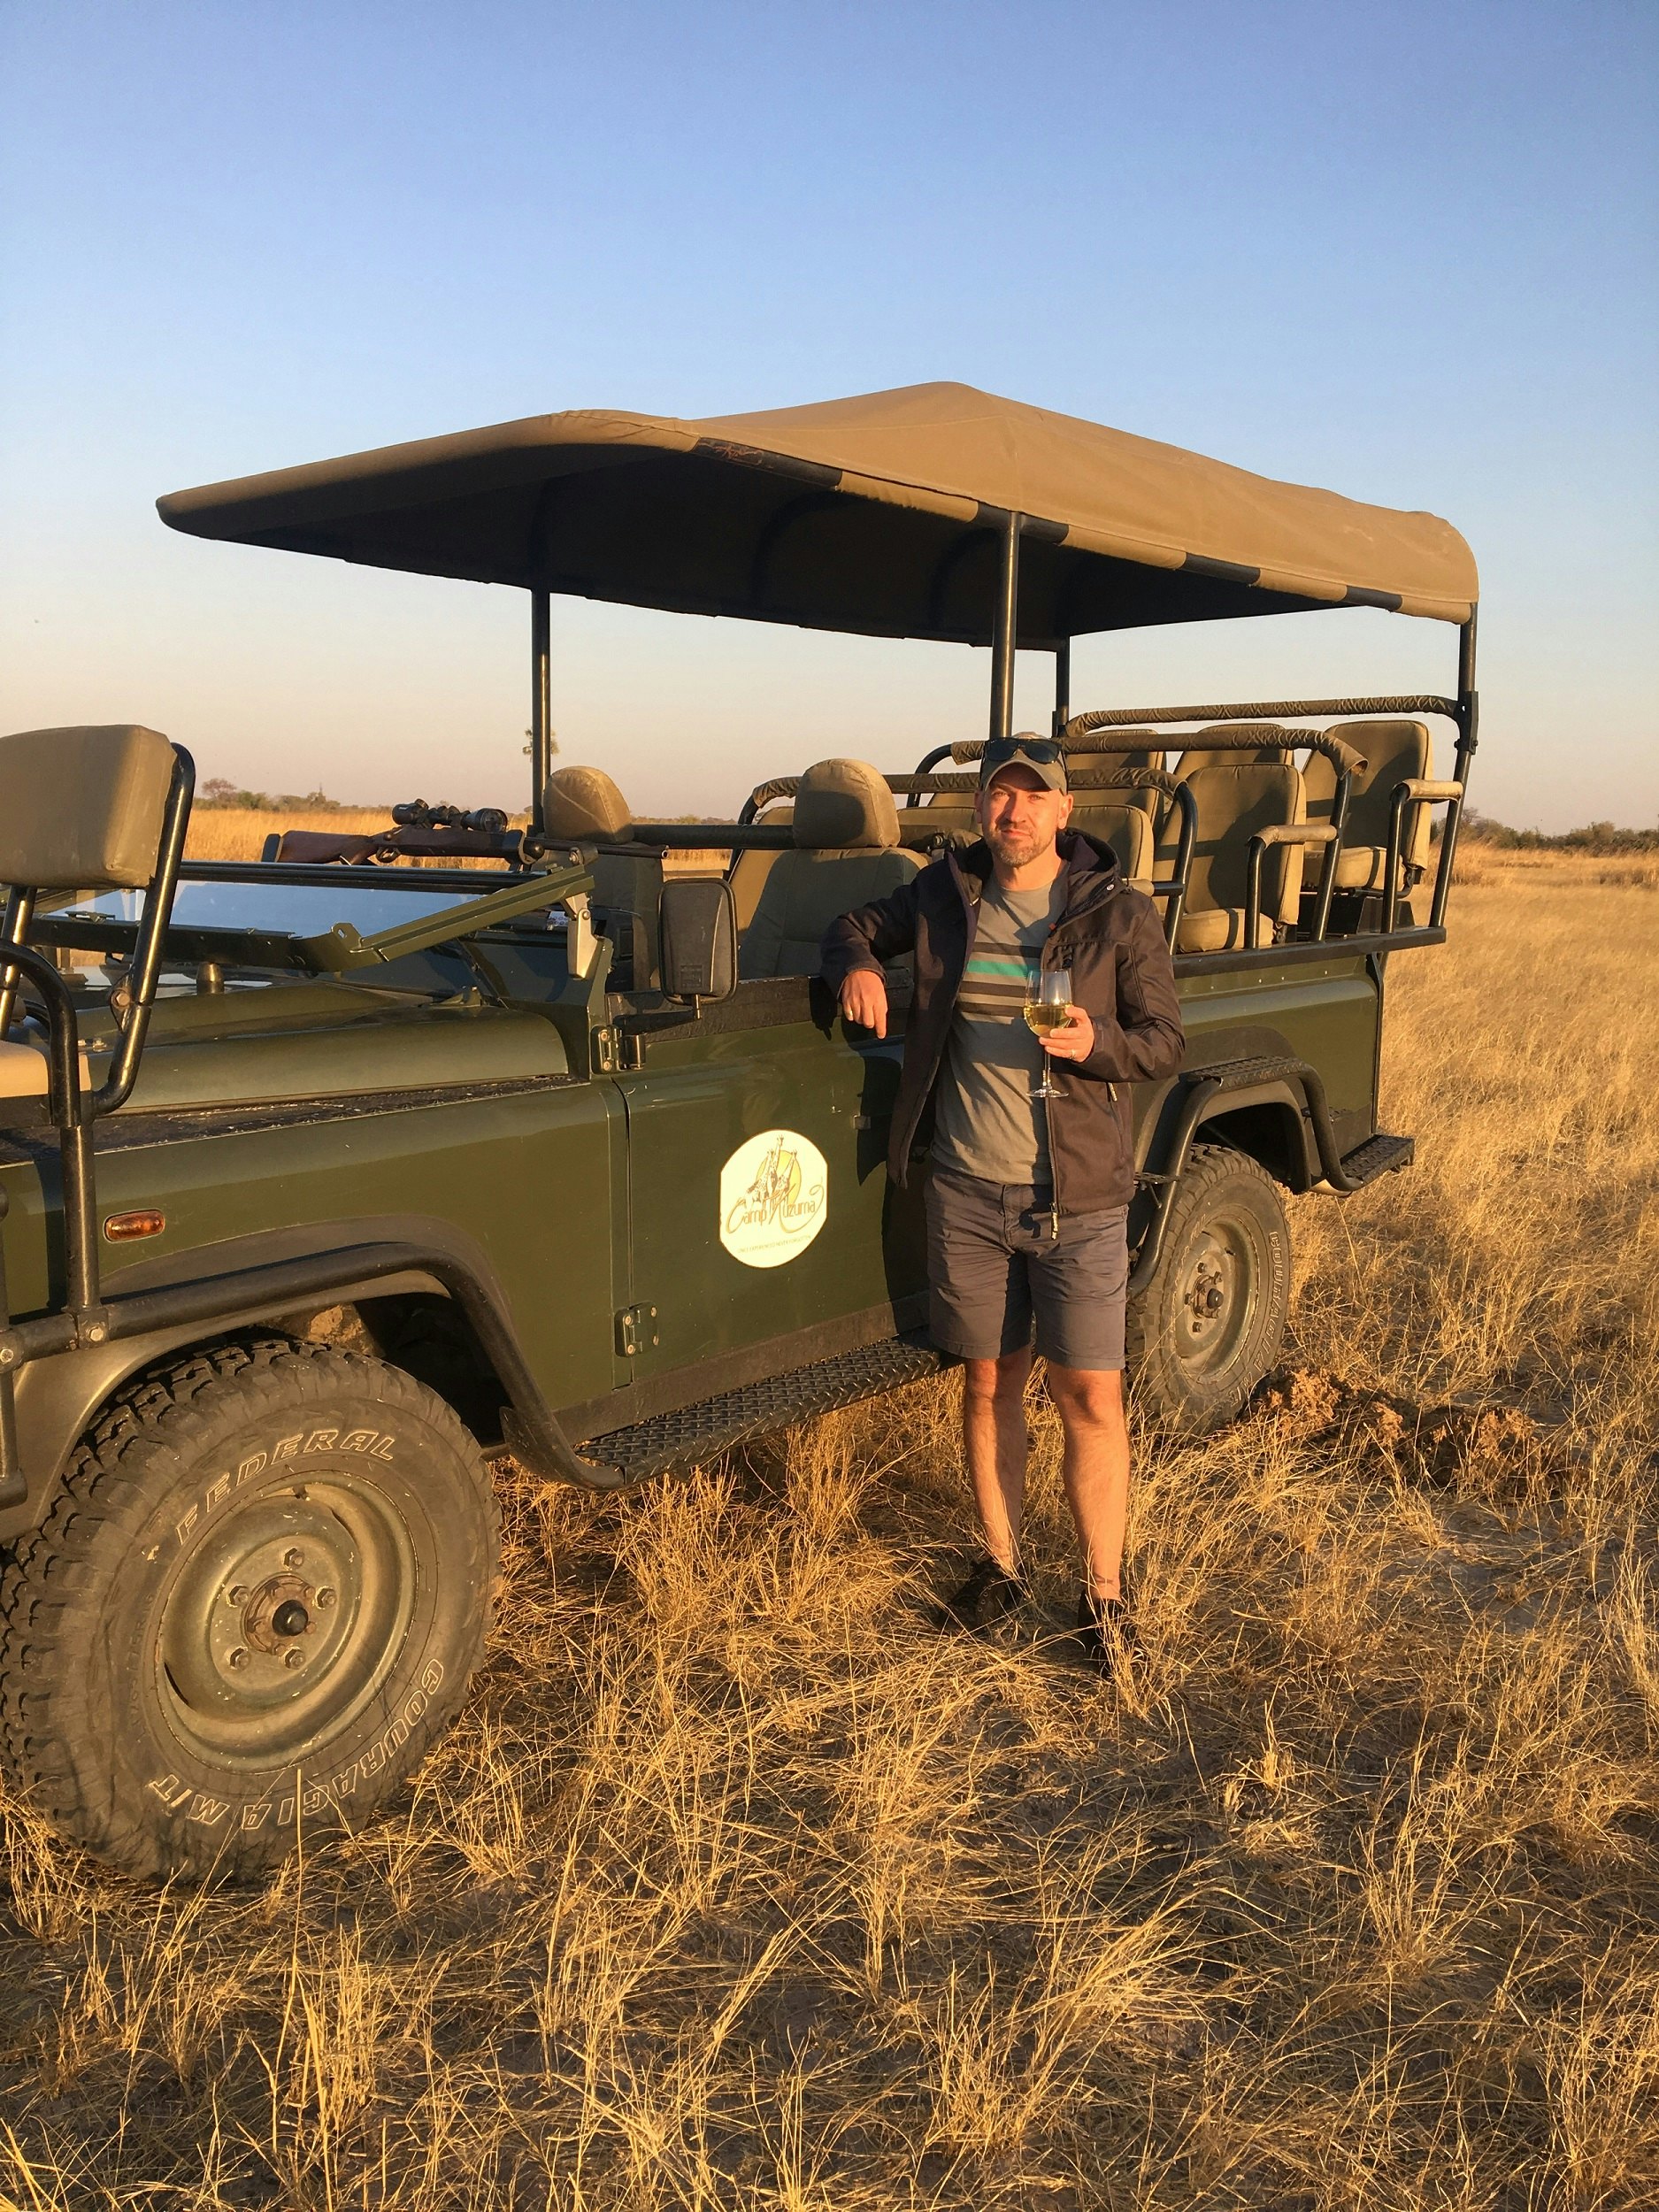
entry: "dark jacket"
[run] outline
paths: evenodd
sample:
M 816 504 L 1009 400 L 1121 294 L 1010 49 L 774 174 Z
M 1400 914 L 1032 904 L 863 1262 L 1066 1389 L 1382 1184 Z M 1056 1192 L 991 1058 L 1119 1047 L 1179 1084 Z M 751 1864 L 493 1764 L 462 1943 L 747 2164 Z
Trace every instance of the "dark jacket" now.
M 1068 872 L 1066 902 L 1041 953 L 1042 966 L 1071 969 L 1073 1001 L 1094 1019 L 1096 1043 L 1087 1060 L 1050 1063 L 1061 1094 L 1049 1102 L 1048 1140 L 1056 1207 L 1076 1214 L 1128 1204 L 1135 1186 L 1129 1083 L 1171 1077 L 1179 1067 L 1185 1045 L 1172 967 L 1153 902 L 1122 884 L 1116 856 L 1081 832 L 1064 832 L 1056 844 Z M 822 940 L 822 974 L 837 993 L 848 974 L 913 954 L 915 983 L 889 1142 L 888 1171 L 896 1183 L 905 1183 L 914 1148 L 931 1136 L 931 1110 L 964 965 L 975 937 L 980 897 L 993 866 L 988 848 L 981 842 L 934 861 L 887 897 L 837 918 Z

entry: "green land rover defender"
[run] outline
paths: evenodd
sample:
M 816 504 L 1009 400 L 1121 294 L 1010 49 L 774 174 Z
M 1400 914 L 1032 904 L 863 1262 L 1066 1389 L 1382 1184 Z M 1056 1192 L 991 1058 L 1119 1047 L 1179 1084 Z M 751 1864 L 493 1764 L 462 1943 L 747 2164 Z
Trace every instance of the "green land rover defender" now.
M 68 1835 L 137 1872 L 257 1873 L 305 1832 L 372 1817 L 457 1711 L 484 1642 L 497 1555 L 490 1460 L 507 1450 L 539 1478 L 610 1490 L 937 1370 L 926 1334 L 919 1198 L 883 1171 L 906 988 L 885 1040 L 848 1026 L 816 973 L 822 928 L 969 833 L 977 739 L 829 780 L 790 757 L 718 826 L 638 820 L 608 775 L 549 760 L 549 603 L 554 592 L 841 631 L 992 645 L 991 736 L 1009 732 L 1017 649 L 1052 652 L 1077 821 L 1163 909 L 1189 1041 L 1181 1073 L 1138 1097 L 1131 1359 L 1141 1417 L 1197 1432 L 1235 1415 L 1276 1356 L 1287 1306 L 1286 1190 L 1350 1192 L 1412 1152 L 1376 1124 L 1386 965 L 1396 953 L 1440 943 L 1476 719 L 1474 563 L 1448 525 L 1280 483 L 1101 427 L 945 384 L 703 423 L 596 411 L 558 414 L 171 495 L 162 519 L 194 534 L 526 589 L 533 616 L 531 818 L 411 805 L 371 836 L 288 833 L 253 864 L 186 860 L 192 761 L 142 726 L 39 729 L 0 739 L 0 1733 L 12 1784 Z M 1461 640 L 1455 694 L 1073 711 L 1069 641 L 1087 632 L 1350 605 L 1453 623 Z M 1453 730 L 1453 777 L 1434 781 L 1431 726 Z M 687 847 L 729 855 L 724 873 L 664 864 Z

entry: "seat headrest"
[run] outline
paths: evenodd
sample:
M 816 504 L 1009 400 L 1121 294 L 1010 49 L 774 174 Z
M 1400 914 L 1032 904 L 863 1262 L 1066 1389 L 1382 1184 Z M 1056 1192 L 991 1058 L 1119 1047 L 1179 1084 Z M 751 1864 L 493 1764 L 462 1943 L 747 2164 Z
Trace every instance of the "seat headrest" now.
M 45 890 L 136 888 L 149 885 L 157 869 L 164 817 L 175 764 L 174 749 L 164 735 L 138 725 L 42 728 L 0 738 L 0 882 Z
M 1423 764 L 1420 772 L 1426 777 L 1432 760 L 1432 742 L 1428 726 L 1421 721 L 1402 718 L 1377 718 L 1333 724 L 1325 733 L 1356 756 L 1348 763 L 1357 773 L 1374 764 L 1388 764 L 1402 753 L 1420 757 Z
M 553 771 L 544 788 L 544 818 L 547 834 L 553 839 L 575 843 L 619 841 L 632 822 L 632 813 L 618 786 L 605 772 L 595 768 L 572 765 Z
M 899 846 L 900 833 L 895 799 L 881 774 L 871 764 L 851 758 L 832 758 L 814 764 L 801 778 L 795 798 L 793 828 L 796 847 L 816 850 L 889 849 Z

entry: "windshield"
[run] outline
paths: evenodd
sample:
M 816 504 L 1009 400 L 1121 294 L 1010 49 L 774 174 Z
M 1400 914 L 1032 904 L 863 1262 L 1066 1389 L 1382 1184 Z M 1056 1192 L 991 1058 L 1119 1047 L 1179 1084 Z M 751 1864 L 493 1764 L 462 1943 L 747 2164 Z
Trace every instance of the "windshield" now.
M 338 884 L 287 881 L 270 876 L 234 881 L 181 881 L 177 887 L 171 919 L 174 927 L 257 932 L 303 938 L 321 934 L 342 922 L 351 925 L 364 936 L 448 909 L 500 887 L 499 880 L 480 872 L 477 889 L 458 890 L 452 882 L 429 887 L 342 879 Z M 136 924 L 143 903 L 143 891 L 110 890 L 60 910 L 60 919 L 87 918 Z

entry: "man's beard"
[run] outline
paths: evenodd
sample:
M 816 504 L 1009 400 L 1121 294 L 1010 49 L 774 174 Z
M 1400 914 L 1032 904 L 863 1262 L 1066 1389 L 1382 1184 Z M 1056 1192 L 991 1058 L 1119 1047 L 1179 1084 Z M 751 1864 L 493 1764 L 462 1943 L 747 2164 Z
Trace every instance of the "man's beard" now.
M 1023 866 L 1050 849 L 1054 841 L 1034 830 L 1013 832 L 1004 829 L 987 830 L 987 841 L 995 857 L 1010 867 Z

